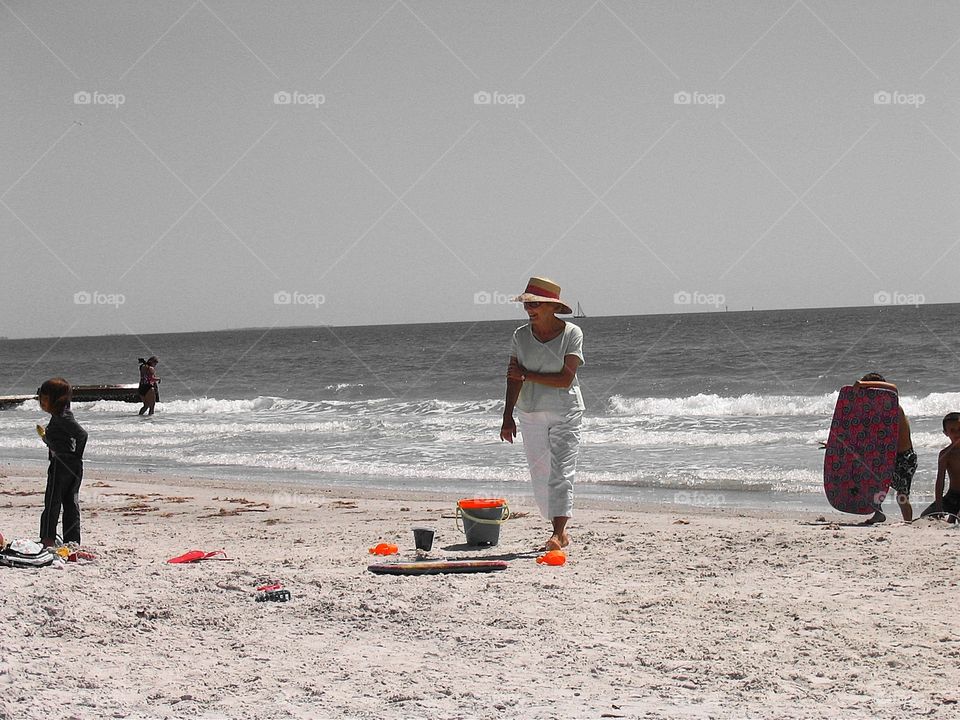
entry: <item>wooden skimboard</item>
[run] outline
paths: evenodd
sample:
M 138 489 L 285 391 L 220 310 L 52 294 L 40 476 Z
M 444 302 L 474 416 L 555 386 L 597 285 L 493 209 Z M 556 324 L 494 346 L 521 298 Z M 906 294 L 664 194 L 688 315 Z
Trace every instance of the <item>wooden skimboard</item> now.
M 843 512 L 865 515 L 874 513 L 880 506 L 893 478 L 899 428 L 898 397 L 894 391 L 879 388 L 844 386 L 840 391 L 831 425 L 824 462 L 824 489 L 831 506 Z
M 507 561 L 495 560 L 426 560 L 422 561 L 377 563 L 368 566 L 368 570 L 376 574 L 405 575 L 426 575 L 452 573 L 473 573 L 498 571 L 506 569 L 508 565 Z

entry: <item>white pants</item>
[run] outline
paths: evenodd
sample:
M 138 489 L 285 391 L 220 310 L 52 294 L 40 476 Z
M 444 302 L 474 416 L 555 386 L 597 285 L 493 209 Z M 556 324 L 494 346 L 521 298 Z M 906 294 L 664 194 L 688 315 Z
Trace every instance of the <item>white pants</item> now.
M 568 517 L 572 516 L 573 483 L 576 469 L 581 432 L 582 410 L 574 409 L 566 412 L 556 411 L 518 412 L 519 426 L 531 476 L 535 500 L 543 517 L 551 521 L 556 517 Z

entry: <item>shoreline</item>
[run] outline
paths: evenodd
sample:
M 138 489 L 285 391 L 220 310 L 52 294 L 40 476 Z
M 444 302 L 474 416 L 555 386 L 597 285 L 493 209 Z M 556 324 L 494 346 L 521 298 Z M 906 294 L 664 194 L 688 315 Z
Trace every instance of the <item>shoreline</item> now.
M 958 531 L 936 521 L 854 528 L 776 514 L 580 504 L 571 526 L 573 541 L 565 567 L 538 566 L 535 549 L 547 538 L 547 524 L 533 512 L 507 521 L 494 548 L 466 548 L 452 518 L 455 501 L 447 497 L 284 487 L 273 503 L 256 497 L 251 486 L 145 474 L 110 474 L 88 470 L 83 484 L 94 495 L 82 506 L 84 545 L 98 556 L 95 562 L 31 570 L 0 569 L 6 595 L 0 611 L 0 717 L 247 718 L 594 718 L 662 718 L 953 717 L 960 697 L 960 623 L 948 613 L 960 576 L 951 554 Z M 452 558 L 506 558 L 510 567 L 493 574 L 390 577 L 367 573 L 368 548 L 381 541 L 397 543 L 404 559 L 412 556 L 412 526 L 427 524 L 438 528 L 435 553 Z M 0 466 L 0 531 L 7 537 L 33 537 L 39 519 L 44 481 L 29 468 L 25 478 Z M 192 549 L 225 550 L 230 559 L 171 566 L 165 560 Z M 255 587 L 278 579 L 293 595 L 288 603 L 254 602 Z
M 152 478 L 162 478 L 166 484 L 181 487 L 216 487 L 246 492 L 265 500 L 268 496 L 301 493 L 340 497 L 395 500 L 416 499 L 449 503 L 452 509 L 459 498 L 483 496 L 502 497 L 523 507 L 524 512 L 533 512 L 535 508 L 529 483 L 507 482 L 495 487 L 487 482 L 469 482 L 493 491 L 489 493 L 459 493 L 452 487 L 434 489 L 412 488 L 397 482 L 391 484 L 375 477 L 370 485 L 363 484 L 367 478 L 359 476 L 337 483 L 322 477 L 304 475 L 302 479 L 291 479 L 288 474 L 275 471 L 261 473 L 272 476 L 267 480 L 216 472 L 219 468 L 204 468 L 202 473 L 177 472 L 177 469 L 121 470 L 119 465 L 86 463 L 84 473 L 84 483 L 81 487 L 81 505 L 89 476 L 124 480 L 137 479 L 147 482 Z M 771 515 L 788 519 L 802 520 L 814 516 L 834 514 L 839 518 L 857 517 L 832 510 L 822 495 L 809 493 L 790 494 L 767 491 L 661 488 L 620 485 L 600 485 L 582 482 L 575 484 L 575 509 L 620 510 L 633 513 L 668 514 L 701 514 L 765 518 Z M 47 463 L 46 459 L 32 463 L 19 459 L 0 463 L 0 473 L 15 477 L 36 476 L 41 485 L 45 482 Z M 755 504 L 696 502 L 698 495 L 708 499 L 729 496 L 755 500 Z M 689 497 L 693 502 L 673 500 L 677 495 Z

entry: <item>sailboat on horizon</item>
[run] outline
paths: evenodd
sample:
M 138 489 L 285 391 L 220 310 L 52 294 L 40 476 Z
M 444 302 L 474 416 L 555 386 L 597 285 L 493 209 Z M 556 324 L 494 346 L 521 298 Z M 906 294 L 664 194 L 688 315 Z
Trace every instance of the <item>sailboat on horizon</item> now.
M 573 318 L 584 318 L 587 316 L 582 309 L 580 302 L 577 302 L 576 311 Z

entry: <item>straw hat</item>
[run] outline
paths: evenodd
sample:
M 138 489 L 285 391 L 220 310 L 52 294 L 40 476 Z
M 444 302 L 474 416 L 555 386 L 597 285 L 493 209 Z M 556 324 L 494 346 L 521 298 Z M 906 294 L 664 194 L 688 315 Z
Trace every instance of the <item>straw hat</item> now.
M 560 286 L 548 279 L 539 277 L 531 277 L 524 292 L 513 299 L 517 302 L 546 302 L 559 304 L 562 307 L 557 311 L 561 314 L 572 314 L 573 310 L 560 299 Z

